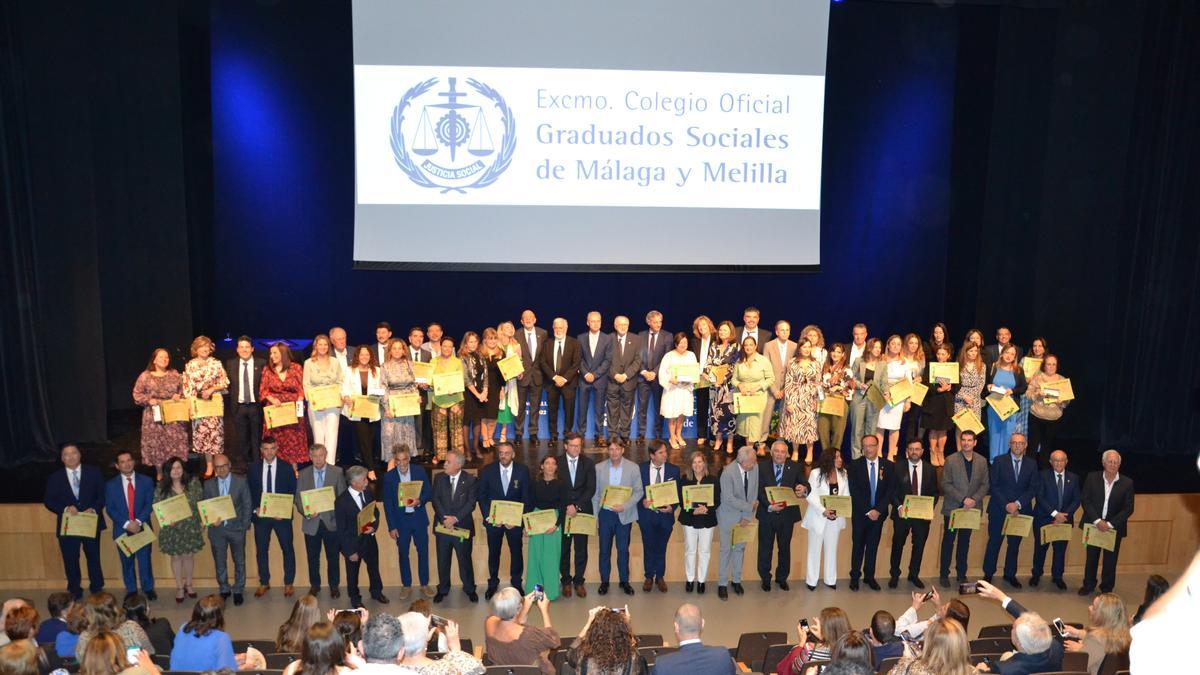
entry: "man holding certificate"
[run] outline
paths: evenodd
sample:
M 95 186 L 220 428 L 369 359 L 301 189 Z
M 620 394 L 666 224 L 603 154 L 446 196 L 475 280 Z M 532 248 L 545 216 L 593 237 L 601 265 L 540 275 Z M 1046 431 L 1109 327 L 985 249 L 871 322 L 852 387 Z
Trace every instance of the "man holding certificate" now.
M 1103 471 L 1093 472 L 1088 475 L 1083 484 L 1081 499 L 1083 511 L 1080 527 L 1089 524 L 1103 533 L 1115 531 L 1115 543 L 1111 551 L 1097 546 L 1086 546 L 1086 553 L 1083 582 L 1079 595 L 1089 595 L 1095 589 L 1097 568 L 1103 554 L 1103 568 L 1100 580 L 1100 591 L 1111 592 L 1115 583 L 1115 570 L 1122 539 L 1126 536 L 1128 520 L 1134 509 L 1134 485 L 1132 479 L 1119 473 L 1122 458 L 1117 451 L 1111 449 L 1104 452 L 1102 456 Z
M 245 476 L 232 474 L 228 455 L 220 454 L 213 457 L 214 477 L 205 481 L 202 496 L 204 500 L 199 505 L 202 521 L 207 527 L 215 569 L 215 575 L 222 598 L 228 599 L 232 595 L 235 606 L 243 604 L 246 575 L 245 552 L 246 532 L 249 528 L 253 507 L 250 491 Z M 211 517 L 207 514 L 209 506 L 204 503 L 210 500 L 219 500 L 226 503 L 220 507 L 215 501 L 211 503 L 215 510 L 232 505 L 234 514 L 233 518 Z M 232 553 L 234 565 L 234 582 L 232 586 L 228 583 L 228 553 Z
M 394 452 L 395 467 L 386 474 L 383 483 L 381 501 L 383 501 L 390 536 L 397 544 L 402 586 L 400 593 L 400 600 L 408 600 L 412 593 L 412 576 L 410 566 L 410 545 L 416 549 L 418 578 L 421 592 L 428 597 L 433 597 L 434 591 L 429 585 L 429 560 L 428 539 L 429 519 L 426 507 L 432 496 L 431 482 L 424 468 L 411 462 L 411 451 L 406 445 L 399 445 Z
M 105 509 L 113 525 L 112 532 L 114 541 L 125 535 L 136 535 L 148 528 L 152 510 L 154 485 L 149 477 L 134 472 L 135 462 L 131 451 L 122 451 L 117 454 L 116 463 L 119 474 L 107 482 L 105 493 Z M 118 545 L 118 555 L 121 562 L 124 583 L 128 594 L 138 593 L 138 581 L 140 576 L 142 591 L 150 600 L 157 600 L 151 563 L 151 545 L 146 545 L 129 556 Z
M 771 591 L 773 549 L 778 546 L 778 559 L 775 571 L 775 579 L 780 589 L 786 591 L 790 590 L 787 579 L 790 568 L 790 546 L 795 523 L 801 519 L 800 503 L 806 499 L 811 487 L 803 478 L 803 465 L 793 462 L 789 457 L 789 448 L 786 441 L 778 440 L 771 445 L 770 458 L 760 464 L 758 471 L 758 501 L 760 505 L 757 511 L 758 529 L 758 568 L 763 592 Z M 793 499 L 786 496 L 791 492 Z
M 531 485 L 531 474 L 525 465 L 514 461 L 515 454 L 512 444 L 502 441 L 496 447 L 497 460 L 484 467 L 479 476 L 478 500 L 487 538 L 489 576 L 485 599 L 490 599 L 498 591 L 500 558 L 503 545 L 507 541 L 510 554 L 510 584 L 524 595 L 522 581 L 524 566 L 522 547 L 523 530 L 521 517 L 528 508 Z M 504 518 L 491 510 L 495 501 L 498 511 L 504 506 Z
M 383 586 L 378 563 L 378 549 L 375 536 L 379 523 L 379 509 L 368 483 L 368 471 L 364 467 L 355 465 L 346 471 L 348 489 L 337 497 L 335 504 L 335 517 L 341 552 L 346 560 L 347 588 L 352 607 L 357 608 L 364 607 L 358 583 L 361 564 L 366 563 L 369 579 L 369 590 L 371 598 L 383 605 L 390 601 L 382 594 Z
M 902 554 L 907 538 L 912 534 L 912 546 L 908 571 L 908 579 L 915 587 L 923 589 L 924 585 L 919 576 L 924 549 L 928 536 L 933 513 L 931 507 L 927 513 L 910 512 L 910 507 L 905 507 L 906 497 L 929 497 L 935 504 L 939 493 L 935 470 L 931 464 L 922 460 L 924 451 L 921 441 L 915 439 L 908 442 L 905 451 L 906 459 L 898 464 L 893 495 L 893 537 L 890 561 L 890 577 L 888 588 L 898 587 Z
M 623 440 L 610 436 L 608 448 L 609 459 L 596 464 L 596 490 L 592 499 L 592 510 L 598 514 L 599 540 L 599 573 L 601 582 L 598 591 L 599 595 L 607 595 L 609 588 L 612 546 L 615 538 L 617 550 L 617 564 L 620 587 L 628 596 L 635 593 L 629 582 L 629 546 L 632 523 L 638 520 L 639 516 L 636 506 L 643 496 L 644 491 L 638 468 L 631 462 L 624 459 L 626 448 Z
M 265 437 L 260 445 L 261 459 L 250 465 L 247 478 L 251 492 L 254 517 L 254 536 L 256 547 L 256 560 L 260 581 L 254 597 L 262 597 L 270 590 L 270 545 L 272 532 L 276 537 L 282 550 L 284 570 L 285 597 L 291 597 L 294 593 L 293 586 L 296 566 L 291 517 L 290 502 L 296 492 L 296 475 L 294 467 L 276 456 L 278 448 L 275 438 Z M 281 513 L 263 513 L 264 495 L 287 495 L 289 502 L 286 517 Z M 266 502 L 271 503 L 276 498 L 268 497 Z
M 650 459 L 639 467 L 645 497 L 638 503 L 638 522 L 643 540 L 643 556 L 645 576 L 643 591 L 648 593 L 656 585 L 661 592 L 666 592 L 665 574 L 667 545 L 675 522 L 675 513 L 680 501 L 679 485 L 681 473 L 678 467 L 667 462 L 668 452 L 666 443 L 655 439 L 649 445 Z M 686 335 L 682 343 L 686 345 Z
M 435 477 L 433 487 L 433 499 L 436 551 L 439 580 L 434 602 L 439 603 L 446 597 L 450 588 L 451 557 L 456 556 L 465 594 L 472 603 L 477 602 L 471 554 L 474 531 L 473 512 L 476 508 L 478 492 L 478 479 L 462 470 L 465 460 L 459 451 L 451 451 L 446 454 L 444 472 Z
M 578 341 L 567 334 L 568 324 L 564 318 L 558 317 L 552 322 L 553 334 L 545 343 L 545 347 L 539 355 L 539 366 L 543 376 L 544 387 L 547 393 L 547 410 L 550 439 L 551 444 L 558 443 L 558 414 L 561 403 L 563 410 L 564 432 L 571 431 L 574 427 L 575 413 L 575 396 L 580 374 L 581 353 Z
M 1007 538 L 1007 548 L 1003 579 L 1014 588 L 1022 588 L 1016 577 L 1019 550 L 1022 537 L 1004 535 L 1004 525 L 1008 515 L 1033 515 L 1033 501 L 1037 479 L 1036 460 L 1027 460 L 1024 455 L 1027 444 L 1025 436 L 1015 432 L 1009 439 L 1009 452 L 996 457 L 990 472 L 990 499 L 988 507 L 988 541 L 983 563 L 984 579 L 990 583 L 997 568 L 999 551 L 1002 544 Z
M 44 493 L 44 506 L 57 515 L 56 530 L 68 583 L 67 591 L 77 600 L 83 598 L 79 560 L 81 548 L 87 563 L 90 594 L 103 590 L 104 581 L 99 548 L 99 532 L 105 528 L 104 519 L 98 515 L 104 507 L 104 483 L 99 468 L 81 465 L 81 454 L 76 444 L 68 443 L 61 447 L 60 456 L 64 468 L 51 474 L 47 481 Z M 91 521 L 90 533 L 65 527 L 62 521 L 75 519 L 80 514 L 88 514 L 79 521 Z
M 334 490 L 335 498 L 347 489 L 343 470 L 327 461 L 327 449 L 323 444 L 315 443 L 308 449 L 311 465 L 300 471 L 294 498 L 295 507 L 302 515 L 301 529 L 304 537 L 310 587 L 309 595 L 319 595 L 321 584 L 320 564 L 322 547 L 324 548 L 327 568 L 327 575 L 331 599 L 340 597 L 341 565 L 339 551 L 339 542 L 335 514 L 331 511 L 309 514 L 305 513 L 301 495 L 305 492 L 330 486 Z
M 759 468 L 754 448 L 748 444 L 740 448 L 736 457 L 736 462 L 725 465 L 720 478 L 721 501 L 716 511 L 720 540 L 718 584 L 718 597 L 722 600 L 728 600 L 728 583 L 736 595 L 742 595 L 744 590 L 741 584 L 746 543 L 731 545 L 734 527 L 750 527 L 755 510 L 759 505 L 757 498 L 759 479 Z
M 954 511 L 961 509 L 979 511 L 990 488 L 988 461 L 974 452 L 977 442 L 976 434 L 970 430 L 964 430 L 961 434 L 957 452 L 945 459 L 942 482 L 944 527 L 941 548 L 939 574 L 939 583 L 944 588 L 950 588 L 949 575 L 951 557 L 957 544 L 956 569 L 958 583 L 966 582 L 970 538 L 974 530 L 961 527 L 951 530 Z
M 571 433 L 566 435 L 564 446 L 564 455 L 560 457 L 557 463 L 558 478 L 566 484 L 565 518 L 573 517 L 579 513 L 593 514 L 593 497 L 596 491 L 595 461 L 581 454 L 585 440 L 581 434 Z M 560 581 L 563 596 L 570 597 L 573 592 L 583 599 L 587 594 L 584 585 L 584 574 L 588 558 L 588 537 L 583 534 L 564 534 L 560 557 Z M 572 548 L 574 553 L 574 576 L 571 567 Z
M 1054 550 L 1051 568 L 1053 584 L 1060 590 L 1066 590 L 1067 586 L 1063 580 L 1066 550 L 1075 513 L 1080 505 L 1080 482 L 1077 475 L 1066 470 L 1068 458 L 1063 450 L 1055 450 L 1049 455 L 1050 468 L 1039 472 L 1035 495 L 1034 521 L 1033 525 L 1034 549 L 1030 586 L 1037 587 L 1043 571 L 1047 548 L 1052 545 Z M 1042 527 L 1055 526 L 1065 526 L 1068 539 L 1055 539 L 1052 544 L 1042 539 Z

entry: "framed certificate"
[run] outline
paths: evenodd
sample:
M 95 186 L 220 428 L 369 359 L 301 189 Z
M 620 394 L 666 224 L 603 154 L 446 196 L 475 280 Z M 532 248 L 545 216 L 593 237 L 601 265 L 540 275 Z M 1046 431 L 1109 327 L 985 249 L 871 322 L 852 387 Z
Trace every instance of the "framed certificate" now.
M 340 388 L 336 385 L 325 385 L 306 389 L 305 393 L 310 405 L 313 410 L 325 410 L 335 408 L 340 408 L 342 405 L 342 398 Z
M 215 393 L 208 399 L 204 399 L 197 397 L 189 399 L 192 407 L 191 412 L 191 418 L 196 419 L 208 417 L 223 417 L 224 413 L 223 397 L 220 393 Z
M 431 362 L 424 362 L 412 361 L 411 364 L 414 376 L 415 382 L 419 384 L 428 384 L 433 374 L 433 367 Z
M 465 385 L 463 377 L 463 372 L 459 370 L 454 370 L 449 372 L 439 373 L 432 376 L 432 384 L 435 395 L 440 396 L 459 394 L 465 392 Z
M 161 413 L 161 421 L 165 424 L 169 423 L 189 421 L 191 413 L 191 405 L 187 399 L 173 400 L 175 399 L 167 399 L 160 402 L 159 406 Z
M 490 506 L 489 519 L 493 526 L 502 526 L 521 527 L 523 523 L 522 517 L 524 514 L 525 507 L 523 503 L 503 500 L 493 500 Z
M 523 514 L 523 521 L 525 529 L 531 534 L 545 534 L 554 530 L 557 526 L 558 512 L 553 509 L 544 509 Z
M 764 392 L 757 393 L 748 395 L 739 393 L 734 393 L 734 410 L 735 414 L 763 414 L 767 403 L 767 394 Z
M 497 364 L 504 380 L 507 381 L 518 377 L 524 373 L 524 367 L 520 355 L 514 354 L 500 360 Z
M 951 530 L 979 530 L 981 523 L 981 509 L 974 509 L 962 508 L 951 510 L 949 526 Z
M 94 538 L 98 530 L 99 516 L 95 513 L 78 512 L 74 514 L 64 512 L 62 516 L 59 536 L 68 536 Z
M 273 429 L 298 423 L 298 419 L 294 402 L 286 402 L 273 406 L 264 406 L 263 410 L 265 423 L 269 429 Z
M 277 519 L 290 519 L 293 512 L 293 495 L 282 493 L 273 493 L 263 492 L 259 508 L 258 517 Z
M 404 481 L 399 484 L 398 491 L 398 499 L 399 503 L 406 507 L 414 507 L 418 505 L 420 501 L 420 496 L 424 486 L 423 481 Z
M 598 532 L 598 519 L 593 515 L 580 512 L 573 516 L 568 516 L 565 523 L 564 532 L 568 535 L 597 536 Z
M 302 491 L 300 495 L 303 512 L 303 515 L 308 516 L 316 515 L 334 510 L 336 495 L 332 486 L 325 486 L 325 487 L 309 490 Z
M 416 393 L 402 393 L 390 395 L 388 401 L 389 416 L 393 418 L 413 416 L 420 416 L 420 396 Z
M 166 527 L 187 519 L 191 517 L 193 513 L 186 494 L 180 494 L 153 504 L 153 509 L 161 527 Z
M 230 495 L 224 495 L 200 501 L 197 505 L 202 523 L 206 526 L 211 526 L 218 522 L 236 520 L 237 516 L 235 506 Z
M 959 363 L 952 361 L 943 363 L 935 362 L 929 364 L 930 376 L 930 381 L 935 382 L 939 380 L 943 380 L 950 384 L 959 384 Z
M 713 506 L 715 499 L 715 490 L 713 484 L 699 484 L 695 485 L 686 485 L 682 487 L 683 495 L 683 501 L 686 508 L 690 509 L 697 505 L 704 504 L 702 505 Z
M 771 504 L 778 504 L 782 503 L 786 506 L 800 506 L 803 500 L 795 494 L 794 488 L 790 487 L 774 486 L 769 486 L 765 489 L 767 498 Z
M 906 495 L 902 506 L 903 512 L 900 517 L 911 519 L 932 520 L 934 513 L 934 506 L 935 498 L 930 496 Z

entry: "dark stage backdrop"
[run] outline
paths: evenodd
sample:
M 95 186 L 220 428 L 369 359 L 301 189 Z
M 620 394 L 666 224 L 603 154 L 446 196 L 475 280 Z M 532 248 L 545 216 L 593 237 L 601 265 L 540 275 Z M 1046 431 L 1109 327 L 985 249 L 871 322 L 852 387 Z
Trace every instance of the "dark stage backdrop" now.
M 144 2 L 84 11 L 64 1 L 4 4 L 0 102 L 5 210 L 0 334 L 10 348 L 2 358 L 0 462 L 10 464 L 48 453 L 55 441 L 104 439 L 106 411 L 130 406 L 129 391 L 152 346 L 167 345 L 182 356 L 192 335 L 308 338 L 336 323 L 348 327 L 352 341 L 369 341 L 374 322 L 386 318 L 402 332 L 409 324 L 440 320 L 454 337 L 535 308 L 543 324 L 562 314 L 579 333 L 587 309 L 639 318 L 652 307 L 665 311 L 668 329 L 686 329 L 697 314 L 736 319 L 748 303 L 761 307 L 767 325 L 779 318 L 822 325 L 828 339 L 845 340 L 854 321 L 867 321 L 874 335 L 927 328 L 945 319 L 957 344 L 968 327 L 1010 324 L 1023 345 L 1036 333 L 1046 336 L 1081 394 L 1064 421 L 1068 436 L 1150 453 L 1196 452 L 1200 429 L 1197 343 L 1200 313 L 1194 294 L 1200 249 L 1195 225 L 1198 142 L 1193 122 L 1200 85 L 1197 7 L 1191 3 L 955 2 L 848 1 L 833 5 L 830 23 L 823 193 L 822 270 L 811 274 L 526 274 L 369 272 L 352 270 L 353 155 L 349 3 L 307 2 Z M 773 245 L 733 223 L 713 247 L 759 248 Z M 505 236 L 464 242 L 448 231 L 445 246 L 491 247 Z

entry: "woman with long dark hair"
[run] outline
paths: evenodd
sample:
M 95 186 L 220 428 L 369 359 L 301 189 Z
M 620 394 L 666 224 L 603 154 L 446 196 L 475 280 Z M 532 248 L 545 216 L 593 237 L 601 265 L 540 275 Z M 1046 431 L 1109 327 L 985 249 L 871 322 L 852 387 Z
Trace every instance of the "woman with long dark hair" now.
M 850 496 L 849 481 L 840 450 L 832 447 L 823 450 L 816 465 L 811 471 L 808 478 L 811 489 L 807 497 L 809 507 L 802 521 L 802 527 L 808 531 L 806 583 L 809 590 L 815 590 L 820 576 L 822 560 L 824 561 L 824 583 L 831 588 L 836 588 L 837 574 L 837 551 L 840 532 L 846 527 L 848 513 L 842 513 L 826 508 L 820 498 L 829 495 Z
M 191 515 L 183 520 L 161 527 L 158 534 L 160 550 L 169 556 L 177 588 L 176 603 L 182 603 L 186 597 L 195 598 L 197 594 L 193 587 L 194 555 L 204 548 L 203 527 L 199 519 L 197 503 L 202 497 L 202 488 L 198 479 L 190 474 L 184 461 L 176 457 L 171 457 L 163 464 L 163 476 L 155 491 L 154 502 L 158 503 L 182 495 L 186 500 L 191 510 Z
M 590 609 L 587 621 L 569 650 L 566 660 L 582 675 L 646 675 L 648 668 L 645 660 L 637 652 L 636 636 L 631 625 L 627 608 L 613 608 L 601 606 Z

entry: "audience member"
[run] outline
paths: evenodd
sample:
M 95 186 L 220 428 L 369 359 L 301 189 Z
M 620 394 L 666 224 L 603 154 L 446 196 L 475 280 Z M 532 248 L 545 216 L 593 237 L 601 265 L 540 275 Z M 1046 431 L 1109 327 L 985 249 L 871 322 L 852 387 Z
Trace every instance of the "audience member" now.
M 1130 672 L 1149 673 L 1167 673 L 1177 668 L 1180 662 L 1190 658 L 1189 640 L 1194 639 L 1196 625 L 1200 622 L 1200 553 L 1198 552 L 1183 575 L 1156 601 L 1147 608 L 1142 621 L 1131 629 Z
M 549 612 L 549 601 L 544 594 L 530 593 L 523 597 L 516 588 L 508 587 L 499 591 L 492 599 L 492 615 L 485 620 L 486 654 L 493 665 L 537 665 L 544 675 L 554 675 L 557 671 L 548 658 L 549 650 L 558 648 L 561 644 L 559 633 L 553 628 Z M 526 626 L 528 612 L 536 602 L 542 616 L 543 627 Z
M 123 608 L 127 619 L 136 623 L 145 631 L 155 649 L 155 653 L 162 654 L 169 654 L 173 648 L 175 632 L 167 618 L 159 617 L 151 618 L 149 614 L 149 605 L 146 596 L 140 593 L 135 593 L 126 596 L 123 601 Z
M 734 675 L 736 668 L 727 648 L 712 646 L 707 646 L 702 643 L 701 636 L 705 623 L 699 607 L 689 603 L 679 607 L 675 614 L 673 627 L 679 651 L 659 656 L 651 672 L 655 675 L 691 675 L 698 673 L 717 675 Z
M 935 587 L 929 595 L 936 608 L 935 612 L 928 620 L 919 621 L 917 617 L 917 611 L 926 601 L 926 594 L 919 592 L 912 592 L 913 605 L 896 620 L 895 629 L 897 634 L 907 633 L 913 640 L 921 637 L 930 622 L 943 618 L 950 618 L 956 620 L 965 631 L 969 628 L 970 616 L 970 610 L 961 600 L 954 598 L 943 605 L 940 594 Z
M 954 619 L 946 618 L 939 618 L 928 623 L 924 633 L 925 637 L 923 646 L 919 655 L 908 653 L 893 667 L 891 673 L 898 675 L 972 675 L 976 671 L 971 665 L 969 655 L 969 642 L 964 627 Z
M 76 646 L 80 635 L 86 627 L 86 616 L 83 603 L 76 601 L 66 615 L 66 629 L 58 634 L 54 643 L 57 654 L 64 658 L 72 658 L 76 653 Z
M 438 660 L 431 659 L 426 655 L 427 644 L 434 636 L 430 618 L 416 612 L 410 612 L 398 617 L 404 638 L 404 656 L 400 663 L 419 675 L 482 675 L 486 669 L 478 659 L 462 651 L 458 623 L 448 620 L 444 628 L 449 650 Z
M 877 664 L 888 658 L 896 658 L 902 656 L 904 647 L 903 642 L 896 634 L 896 619 L 891 613 L 885 610 L 879 610 L 872 616 L 871 625 L 867 632 L 867 636 L 871 644 L 875 663 Z
M 306 633 L 301 650 L 301 659 L 291 662 L 283 672 L 283 675 L 337 675 L 350 672 L 351 668 L 347 662 L 347 648 L 342 634 L 331 621 L 319 621 L 311 626 Z
M 587 621 L 568 651 L 567 662 L 573 666 L 579 675 L 648 675 L 647 661 L 638 654 L 635 635 L 627 607 L 608 607 L 600 606 L 590 609 Z
M 792 673 L 802 673 L 808 662 L 816 660 L 827 661 L 831 658 L 833 646 L 840 638 L 851 630 L 849 620 L 845 611 L 837 607 L 827 607 L 822 609 L 819 615 L 810 619 L 806 629 L 803 619 L 798 625 L 797 630 L 799 639 L 798 644 L 778 665 L 776 671 L 777 675 L 788 675 Z
M 39 675 L 39 651 L 31 640 L 17 640 L 0 648 L 0 675 Z
M 161 672 L 144 649 L 137 652 L 137 665 L 129 665 L 126 647 L 127 645 L 119 634 L 107 629 L 102 629 L 89 639 L 80 661 L 79 675 L 161 675 Z
M 224 600 L 218 595 L 209 595 L 200 599 L 194 606 L 190 621 L 184 625 L 176 637 L 170 657 L 170 671 L 202 671 L 226 668 L 236 671 L 239 667 L 229 635 L 224 630 Z
M 305 595 L 295 602 L 289 618 L 279 628 L 274 646 L 276 653 L 297 653 L 301 652 L 305 639 L 311 626 L 321 620 L 321 614 L 317 599 L 312 595 Z
M 369 615 L 365 607 L 353 610 L 330 610 L 329 619 L 335 628 L 341 635 L 345 648 L 346 654 L 354 658 L 361 659 L 362 653 L 362 628 Z
M 1004 653 L 994 668 L 985 663 L 978 664 L 977 670 L 998 673 L 1002 675 L 1024 675 L 1061 670 L 1062 659 L 1061 650 L 1051 650 L 1055 642 L 1048 624 L 1041 616 L 1033 612 L 1024 612 L 1016 619 L 1012 627 L 1011 640 L 1017 650 Z
M 1138 608 L 1131 623 L 1135 625 L 1140 622 L 1151 605 L 1167 592 L 1170 587 L 1169 581 L 1161 575 L 1155 574 L 1148 578 L 1143 602 Z
M 23 606 L 31 606 L 32 603 L 23 598 L 12 598 L 5 601 L 2 608 L 0 608 L 0 646 L 8 644 L 10 640 L 5 633 L 5 621 L 8 614 L 12 609 Z
M 4 619 L 4 633 L 10 642 L 33 639 L 37 634 L 40 616 L 36 609 L 30 605 L 26 604 L 14 608 L 6 612 Z
M 1027 613 L 1026 608 L 991 584 L 981 579 L 977 584 L 978 592 L 981 597 L 999 601 L 1003 609 L 1016 619 Z M 1046 660 L 1055 666 L 1049 670 L 1057 670 L 1063 659 L 1063 644 L 1057 640 L 1050 640 L 1049 653 Z M 1015 623 L 1013 644 L 1019 646 L 1015 637 Z M 1004 658 L 1012 657 L 1011 653 Z
M 429 640 L 427 647 L 429 652 L 444 653 L 450 651 L 443 626 L 433 626 L 434 637 Z M 432 618 L 432 604 L 428 598 L 419 598 L 411 603 L 408 610 L 410 612 L 416 612 L 421 614 L 428 618 Z
M 58 634 L 67 628 L 65 616 L 74 604 L 73 596 L 69 593 L 60 591 L 50 594 L 47 599 L 48 618 L 40 624 L 36 637 L 38 645 L 50 645 L 55 643 Z
M 805 669 L 806 675 L 822 675 L 827 672 L 829 666 L 836 664 L 849 663 L 855 663 L 865 667 L 868 673 L 874 671 L 875 663 L 872 646 L 866 637 L 859 631 L 851 630 L 839 638 L 832 648 L 829 664 L 815 664 Z
M 1116 594 L 1104 593 L 1095 596 L 1089 606 L 1089 626 L 1085 631 L 1068 626 L 1065 631 L 1068 636 L 1075 639 L 1066 641 L 1064 647 L 1066 651 L 1076 652 L 1081 651 L 1088 654 L 1088 670 L 1091 675 L 1097 675 L 1104 660 L 1110 654 L 1128 654 L 1131 640 L 1130 633 L 1130 624 L 1123 601 Z
M 399 622 L 392 614 L 380 613 L 370 617 L 363 629 L 363 658 L 365 662 L 355 668 L 356 675 L 396 675 L 413 671 L 398 665 L 402 653 L 404 641 L 402 630 Z
M 153 656 L 155 652 L 153 644 L 142 627 L 135 622 L 126 619 L 123 609 L 117 605 L 115 598 L 110 593 L 101 591 L 86 598 L 84 605 L 84 629 L 79 635 L 75 648 L 75 656 L 81 663 L 88 642 L 96 633 L 106 630 L 115 632 L 127 647 L 139 646 Z M 65 655 L 60 651 L 60 656 Z

